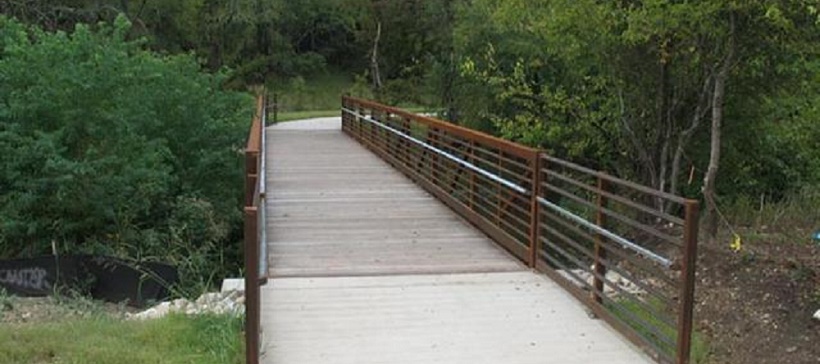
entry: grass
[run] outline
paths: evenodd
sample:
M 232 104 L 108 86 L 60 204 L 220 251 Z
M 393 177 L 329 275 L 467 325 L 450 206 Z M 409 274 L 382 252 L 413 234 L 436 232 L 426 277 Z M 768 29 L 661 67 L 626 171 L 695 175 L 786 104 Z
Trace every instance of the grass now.
M 276 118 L 277 122 L 283 122 L 306 119 L 326 117 L 334 117 L 339 116 L 341 112 L 339 108 L 335 109 L 304 111 L 291 111 L 278 113 Z M 427 112 L 427 109 L 422 107 L 409 107 L 401 109 L 415 113 L 423 113 Z M 269 115 L 270 121 L 272 122 L 274 116 Z
M 276 117 L 277 122 L 283 122 L 296 120 L 316 118 L 325 117 L 332 117 L 340 115 L 340 109 L 335 109 L 333 110 L 324 110 L 302 111 L 294 111 L 278 113 L 277 118 Z M 274 118 L 269 114 L 270 122 Z
M 301 111 L 332 110 L 338 110 L 340 104 L 341 96 L 346 93 L 351 93 L 358 96 L 368 97 L 359 90 L 363 87 L 357 83 L 352 75 L 341 72 L 329 72 L 312 76 L 307 78 L 297 77 L 284 84 L 268 85 L 268 89 L 276 93 L 278 108 L 282 114 Z
M 674 358 L 676 354 L 674 347 L 670 347 L 647 329 L 623 312 L 628 311 L 631 315 L 640 319 L 657 330 L 674 343 L 677 339 L 677 335 L 676 328 L 669 326 L 644 306 L 630 299 L 621 299 L 614 303 L 607 303 L 606 306 L 610 312 L 631 327 L 642 337 L 653 343 L 660 348 L 664 349 L 667 356 Z M 695 364 L 703 364 L 708 363 L 710 349 L 708 344 L 703 335 L 693 330 L 690 352 L 690 363 Z M 651 299 L 649 303 L 657 312 L 663 312 L 661 306 L 661 302 L 652 302 Z M 617 309 L 610 306 L 616 304 L 621 308 Z
M 170 315 L 161 319 L 142 321 L 126 321 L 104 316 L 34 324 L 9 324 L 0 326 L 0 363 L 88 363 L 92 364 L 121 363 L 147 364 L 152 363 L 200 363 L 204 364 L 243 363 L 244 357 L 241 336 L 241 318 L 222 315 L 200 315 L 194 316 Z
M 350 94 L 357 97 L 372 99 L 373 95 L 365 80 L 343 72 L 334 71 L 307 77 L 297 77 L 284 84 L 268 85 L 268 89 L 277 95 L 278 110 L 276 120 L 279 122 L 312 118 L 336 116 L 340 115 L 340 109 L 341 95 Z M 417 113 L 429 110 L 415 105 L 401 104 L 400 108 Z

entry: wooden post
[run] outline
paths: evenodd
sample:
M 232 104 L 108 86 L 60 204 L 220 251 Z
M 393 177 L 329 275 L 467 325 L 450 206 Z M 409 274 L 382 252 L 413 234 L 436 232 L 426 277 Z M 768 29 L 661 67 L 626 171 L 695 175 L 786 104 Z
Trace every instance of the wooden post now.
M 684 235 L 682 251 L 680 302 L 678 322 L 677 353 L 677 364 L 688 364 L 690 357 L 693 314 L 695 282 L 698 230 L 698 217 L 699 205 L 697 201 L 691 200 L 687 200 L 684 205 L 685 210 L 684 229 Z
M 607 269 L 603 261 L 606 259 L 607 254 L 603 242 L 604 237 L 600 234 L 596 234 L 594 247 L 593 276 L 593 289 L 591 293 L 591 297 L 597 304 L 602 304 L 604 292 L 604 279 L 600 277 L 606 277 Z M 607 198 L 603 195 L 608 189 L 608 183 L 602 178 L 598 176 L 597 189 L 597 204 L 598 208 L 596 212 L 596 225 L 605 229 L 606 221 L 606 216 L 603 211 L 607 204 Z

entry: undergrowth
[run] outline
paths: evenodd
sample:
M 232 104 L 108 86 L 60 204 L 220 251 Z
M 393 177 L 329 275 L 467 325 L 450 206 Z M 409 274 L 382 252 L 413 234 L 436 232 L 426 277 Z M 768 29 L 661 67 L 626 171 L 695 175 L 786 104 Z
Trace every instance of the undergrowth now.
M 675 347 L 670 345 L 635 320 L 630 317 L 630 315 L 635 317 L 647 324 L 652 326 L 655 331 L 661 334 L 672 343 L 677 343 L 677 328 L 671 327 L 664 322 L 642 305 L 629 299 L 621 299 L 614 303 L 610 303 L 606 304 L 610 312 L 632 328 L 640 336 L 646 339 L 663 350 L 665 355 L 672 358 L 676 357 Z M 690 352 L 690 363 L 695 364 L 706 364 L 711 351 L 704 335 L 696 331 L 693 331 Z M 652 302 L 651 299 L 648 303 L 658 312 L 662 312 L 661 302 Z M 612 304 L 617 304 L 620 309 L 613 309 Z

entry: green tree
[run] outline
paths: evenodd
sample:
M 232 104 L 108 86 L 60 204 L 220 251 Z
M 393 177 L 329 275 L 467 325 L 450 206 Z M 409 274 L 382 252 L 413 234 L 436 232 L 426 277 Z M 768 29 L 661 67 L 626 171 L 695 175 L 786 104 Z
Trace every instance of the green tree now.
M 237 250 L 230 238 L 231 231 L 239 231 L 241 179 L 240 149 L 253 105 L 246 95 L 220 91 L 226 76 L 204 74 L 191 56 L 159 56 L 141 49 L 140 43 L 126 40 L 130 23 L 120 16 L 113 26 L 101 24 L 95 32 L 81 24 L 71 33 L 50 33 L 0 17 L 0 166 L 4 171 L 0 179 L 0 256 L 48 253 L 52 242 L 72 252 L 99 250 L 125 257 L 179 260 L 203 256 L 211 271 L 233 269 L 223 255 Z
M 508 1 L 476 0 L 461 9 L 456 34 L 458 52 L 463 58 L 461 69 L 466 82 L 488 91 L 477 93 L 482 101 L 474 109 L 464 108 L 471 118 L 491 120 L 493 128 L 506 137 L 545 148 L 560 156 L 567 157 L 638 180 L 665 191 L 695 195 L 698 185 L 679 191 L 685 162 L 709 171 L 703 185 L 705 196 L 714 196 L 722 140 L 747 137 L 745 130 L 770 130 L 771 124 L 760 107 L 773 98 L 790 97 L 811 102 L 793 90 L 807 79 L 814 79 L 817 71 L 809 66 L 818 53 L 817 13 L 808 1 L 725 2 L 721 1 L 679 2 L 664 0 L 613 2 L 549 0 L 533 1 Z M 767 157 L 730 151 L 735 166 L 768 165 Z M 757 140 L 736 145 L 768 145 L 770 149 L 787 140 L 782 138 L 775 144 Z M 477 96 L 472 93 L 460 96 L 466 106 Z M 714 219 L 710 219 L 709 231 L 714 231 Z M 775 183 L 764 189 L 780 188 Z M 712 122 L 710 131 L 703 127 Z

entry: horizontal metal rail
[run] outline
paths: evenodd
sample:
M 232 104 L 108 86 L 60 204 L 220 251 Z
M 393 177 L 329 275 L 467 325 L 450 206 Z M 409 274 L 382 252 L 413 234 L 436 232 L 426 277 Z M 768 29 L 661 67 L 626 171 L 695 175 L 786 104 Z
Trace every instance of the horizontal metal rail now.
M 698 202 L 625 180 L 547 155 L 540 151 L 460 126 L 362 99 L 342 97 L 342 131 L 356 140 L 409 177 L 481 230 L 516 257 L 549 276 L 602 319 L 661 362 L 689 363 L 691 342 L 695 263 L 698 226 L 697 222 Z M 622 278 L 634 284 L 622 288 Z M 675 248 L 681 254 L 665 253 Z
M 492 173 L 441 149 L 431 145 L 414 137 L 408 135 L 371 117 L 346 108 L 342 108 L 343 111 L 360 119 L 366 121 L 425 148 L 441 155 L 498 183 L 523 195 L 530 195 L 529 191 L 523 187 Z M 552 203 L 541 197 L 538 197 L 538 201 L 542 204 L 556 211 L 589 229 L 601 234 L 618 243 L 624 247 L 644 256 L 668 268 L 672 266 L 672 262 L 668 259 L 657 254 L 641 246 L 603 228 L 596 226 L 585 219 L 574 214 Z
M 591 230 L 608 238 L 626 248 L 644 256 L 668 268 L 672 266 L 672 261 L 618 235 L 608 230 L 596 225 L 581 217 L 555 204 L 550 202 L 542 197 L 538 197 L 537 200 L 540 204 L 544 205 L 575 222 Z
M 487 178 L 521 194 L 527 195 L 529 192 L 524 188 L 512 182 L 492 173 L 443 150 L 393 128 L 369 116 L 360 114 L 352 110 L 346 108 L 342 108 L 343 111 L 355 116 L 360 119 L 369 122 L 403 138 L 445 157 L 461 165 L 482 175 Z

